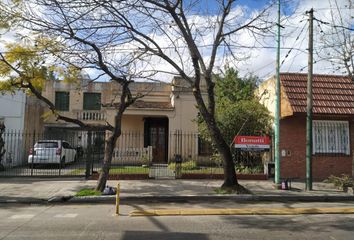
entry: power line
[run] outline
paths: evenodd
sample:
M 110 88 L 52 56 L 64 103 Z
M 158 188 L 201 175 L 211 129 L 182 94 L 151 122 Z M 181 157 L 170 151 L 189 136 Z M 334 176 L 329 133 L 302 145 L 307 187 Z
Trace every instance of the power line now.
M 354 31 L 354 28 L 350 28 L 345 26 L 339 25 L 335 25 L 325 21 L 321 20 L 317 18 L 314 18 L 314 20 L 317 20 L 315 21 L 322 23 L 320 24 L 324 24 L 335 28 L 340 28 L 345 29 L 350 31 Z
M 304 24 L 304 25 L 300 32 L 296 38 L 293 44 L 293 47 L 289 49 L 289 50 L 282 61 L 280 65 L 280 68 L 284 63 L 285 61 L 288 57 L 294 48 L 296 41 L 299 39 L 303 32 L 305 28 L 306 24 Z
M 296 57 L 300 55 L 302 52 L 298 52 L 292 59 L 292 61 L 290 65 L 289 66 L 288 71 L 289 71 L 291 67 L 292 67 Z M 302 45 L 304 40 L 306 39 L 304 38 L 303 38 L 300 44 L 300 47 Z

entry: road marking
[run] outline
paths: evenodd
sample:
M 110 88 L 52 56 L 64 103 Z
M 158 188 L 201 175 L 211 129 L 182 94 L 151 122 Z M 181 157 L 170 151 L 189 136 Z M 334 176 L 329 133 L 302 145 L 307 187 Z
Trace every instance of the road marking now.
M 78 216 L 78 214 L 58 214 L 53 217 L 57 218 L 74 218 Z
M 12 219 L 29 219 L 34 217 L 34 214 L 20 214 L 18 215 L 13 215 L 9 218 Z
M 137 210 L 131 211 L 129 215 L 132 216 L 175 216 L 179 215 L 183 216 L 198 215 L 287 215 L 310 214 L 354 214 L 354 208 L 237 208 L 233 209 L 159 209 Z

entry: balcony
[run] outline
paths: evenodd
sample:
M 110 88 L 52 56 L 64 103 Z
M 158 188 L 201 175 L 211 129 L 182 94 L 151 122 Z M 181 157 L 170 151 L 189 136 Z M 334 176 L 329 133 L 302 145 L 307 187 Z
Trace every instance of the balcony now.
M 80 110 L 76 112 L 76 115 L 77 119 L 84 121 L 106 121 L 106 112 L 101 110 Z

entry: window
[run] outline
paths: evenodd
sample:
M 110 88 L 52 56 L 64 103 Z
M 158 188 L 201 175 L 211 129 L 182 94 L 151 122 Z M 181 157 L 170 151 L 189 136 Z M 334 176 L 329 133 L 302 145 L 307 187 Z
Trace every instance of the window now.
M 69 111 L 69 103 L 70 101 L 69 96 L 69 92 L 55 92 L 55 108 L 59 111 Z
M 41 141 L 37 143 L 33 146 L 36 148 L 58 148 L 58 142 L 45 142 Z
M 69 145 L 70 144 L 66 142 L 62 142 L 62 145 L 64 149 L 69 149 L 72 147 Z
M 199 136 L 198 137 L 198 155 L 203 156 L 208 156 L 212 154 L 212 152 L 213 152 L 211 143 L 209 141 L 205 140 Z
M 101 93 L 84 93 L 83 100 L 83 109 L 86 110 L 100 110 L 101 108 Z
M 350 155 L 349 136 L 349 123 L 346 121 L 313 121 L 313 154 L 320 153 L 339 153 L 343 154 Z

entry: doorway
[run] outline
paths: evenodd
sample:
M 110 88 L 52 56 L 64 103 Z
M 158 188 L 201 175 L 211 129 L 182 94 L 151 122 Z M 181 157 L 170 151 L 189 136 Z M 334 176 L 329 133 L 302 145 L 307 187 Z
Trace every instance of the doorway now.
M 152 158 L 153 163 L 167 163 L 168 143 L 168 118 L 145 118 L 144 125 L 144 147 L 152 146 L 152 154 L 153 160 Z

